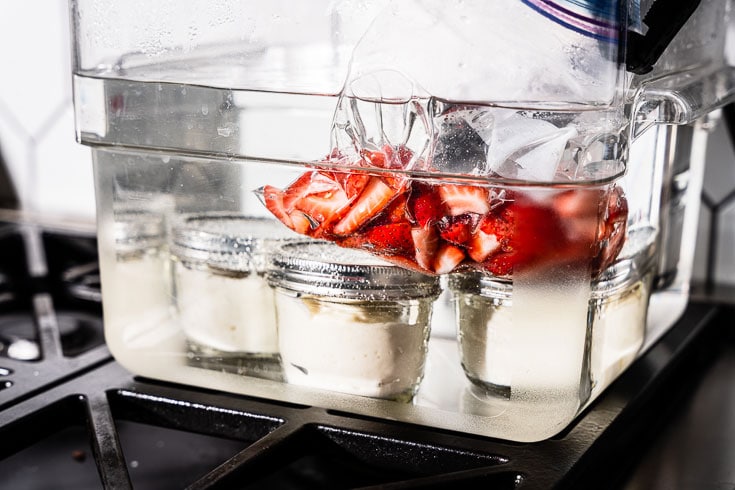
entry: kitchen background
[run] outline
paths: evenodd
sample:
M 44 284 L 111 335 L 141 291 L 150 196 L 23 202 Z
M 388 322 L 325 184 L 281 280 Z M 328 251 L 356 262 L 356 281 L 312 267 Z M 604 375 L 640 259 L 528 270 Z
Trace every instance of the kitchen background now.
M 74 118 L 72 101 L 69 15 L 67 2 L 62 0 L 27 0 L 23 2 L 3 2 L 0 6 L 0 127 L 0 161 L 4 163 L 23 211 L 31 218 L 55 225 L 94 228 L 95 211 L 91 156 L 89 149 L 76 143 L 74 136 Z M 735 154 L 724 125 L 720 123 L 711 135 L 707 155 L 703 202 L 695 260 L 694 281 L 706 280 L 709 258 L 714 260 L 712 280 L 718 285 L 735 287 Z M 715 247 L 709 248 L 711 222 L 710 215 L 715 209 L 717 238 Z M 735 51 L 733 36 L 729 36 L 729 51 Z M 0 202 L 0 208 L 8 206 Z

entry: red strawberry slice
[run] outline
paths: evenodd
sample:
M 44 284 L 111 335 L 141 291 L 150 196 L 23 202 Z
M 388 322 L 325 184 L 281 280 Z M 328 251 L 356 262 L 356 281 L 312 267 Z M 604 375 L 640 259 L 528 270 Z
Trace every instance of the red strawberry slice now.
M 455 216 L 448 216 L 441 219 L 438 224 L 438 229 L 441 237 L 448 242 L 458 245 L 465 245 L 470 239 L 474 229 L 478 221 L 478 217 L 468 214 L 463 214 Z
M 492 257 L 492 258 L 483 264 L 483 267 L 494 275 L 499 277 L 511 275 L 517 262 L 513 254 L 507 253 L 503 253 Z
M 627 230 L 628 204 L 621 188 L 616 186 L 608 191 L 606 198 L 605 220 L 599 229 L 597 239 L 601 249 L 594 262 L 595 267 L 597 272 L 601 272 L 611 265 L 619 254 L 623 247 Z
M 442 202 L 448 214 L 454 216 L 467 213 L 484 214 L 490 210 L 490 206 L 488 200 L 489 194 L 487 189 L 483 187 L 472 185 L 443 184 L 437 188 Z
M 424 227 L 428 224 L 434 223 L 441 219 L 443 215 L 442 203 L 439 194 L 434 186 L 421 182 L 413 182 L 410 192 L 410 196 L 407 204 L 409 213 L 415 223 L 420 227 Z
M 298 200 L 294 204 L 294 208 L 306 214 L 313 221 L 321 225 L 330 221 L 336 217 L 342 209 L 349 205 L 349 200 L 346 195 L 340 188 L 336 190 L 320 194 L 313 194 L 305 196 Z
M 598 189 L 577 189 L 564 192 L 554 197 L 554 209 L 565 225 L 569 244 L 565 252 L 570 259 L 585 260 L 592 258 L 593 273 L 597 274 L 611 265 L 620 252 L 624 242 L 627 225 L 628 205 L 620 187 L 615 186 L 606 190 Z
M 410 157 L 406 152 L 411 150 L 395 151 L 387 145 L 382 151 L 378 151 L 362 150 L 361 155 L 365 163 L 369 166 L 387 170 L 391 169 L 402 170 L 405 168 L 402 158 Z M 387 172 L 381 172 L 381 177 L 386 184 L 398 193 L 403 192 L 410 183 L 407 176 L 399 173 Z
M 481 263 L 486 260 L 489 255 L 500 249 L 500 242 L 495 234 L 486 233 L 480 229 L 476 229 L 466 246 L 468 255 L 476 262 Z
M 344 217 L 333 227 L 332 232 L 336 235 L 346 235 L 353 232 L 368 221 L 373 218 L 389 204 L 392 199 L 396 196 L 396 192 L 378 177 L 371 177 L 365 188 L 349 209 Z
M 375 224 L 380 224 L 397 223 L 401 222 L 410 223 L 407 213 L 407 204 L 408 196 L 406 193 L 402 193 L 394 198 L 379 215 L 375 220 Z
M 404 145 L 400 145 L 395 151 L 397 155 L 398 160 L 400 163 L 402 168 L 408 168 L 414 156 L 414 152 L 409 148 Z
M 427 273 L 433 274 L 433 270 L 426 270 L 422 268 L 417 265 L 413 258 L 411 258 L 401 255 L 392 255 L 390 256 L 381 257 L 383 259 L 406 269 L 412 270 L 426 274 Z
M 362 150 L 361 155 L 364 161 L 371 166 L 386 169 L 405 169 L 413 156 L 413 152 L 408 148 L 404 146 L 400 146 L 395 149 L 386 144 L 381 151 Z
M 303 212 L 296 210 L 288 214 L 293 225 L 292 227 L 295 232 L 302 234 L 311 234 L 316 225 Z
M 381 254 L 396 255 L 412 255 L 414 251 L 414 244 L 411 231 L 411 225 L 406 222 L 401 223 L 395 223 L 370 227 L 363 235 L 365 242 L 367 248 L 377 251 Z
M 336 182 L 350 199 L 357 197 L 362 191 L 370 178 L 370 175 L 363 172 L 324 171 L 320 171 L 321 174 Z
M 415 250 L 415 260 L 419 266 L 427 271 L 433 271 L 434 258 L 440 243 L 437 232 L 434 226 L 430 225 L 429 226 L 412 228 L 411 233 Z
M 495 236 L 499 243 L 496 253 L 492 254 L 481 264 L 485 269 L 498 276 L 509 275 L 520 268 L 524 269 L 535 265 L 568 260 L 560 255 L 567 245 L 561 224 L 551 208 L 533 201 L 518 194 L 515 201 L 486 216 L 478 227 L 482 232 Z
M 409 148 L 404 145 L 400 145 L 394 148 L 389 145 L 386 145 L 382 148 L 385 155 L 385 161 L 380 165 L 382 168 L 401 169 L 407 169 L 409 166 L 414 155 L 414 152 Z
M 386 154 L 381 151 L 374 151 L 363 149 L 360 154 L 364 161 L 370 166 L 386 169 L 386 168 L 390 168 L 390 161 L 386 158 Z
M 447 243 L 443 243 L 437 251 L 432 263 L 434 272 L 438 274 L 444 274 L 452 271 L 465 259 L 465 254 L 462 249 L 454 245 Z
M 310 171 L 303 174 L 287 187 L 284 192 L 283 204 L 285 209 L 289 212 L 296 208 L 296 203 L 303 199 L 304 197 L 316 194 L 325 194 L 340 190 L 338 183 L 322 173 L 315 171 Z
M 496 209 L 483 217 L 477 227 L 476 231 L 481 231 L 488 235 L 493 235 L 502 246 L 507 246 L 513 232 L 515 224 L 515 215 L 513 212 L 513 204 L 511 203 Z
M 359 233 L 354 233 L 348 236 L 334 239 L 339 246 L 350 248 L 357 248 L 371 252 L 381 256 L 389 256 L 398 255 L 411 256 L 414 251 L 414 245 L 411 226 L 408 222 L 401 223 L 393 223 L 368 227 L 367 229 Z
M 598 230 L 598 224 L 601 219 L 601 209 L 603 204 L 604 194 L 600 189 L 573 189 L 561 193 L 554 196 L 553 201 L 554 210 L 564 225 L 567 237 L 571 240 L 590 243 L 594 240 Z
M 279 220 L 285 225 L 291 229 L 295 229 L 294 224 L 284 206 L 284 192 L 279 189 L 269 185 L 266 185 L 256 191 L 268 210 Z

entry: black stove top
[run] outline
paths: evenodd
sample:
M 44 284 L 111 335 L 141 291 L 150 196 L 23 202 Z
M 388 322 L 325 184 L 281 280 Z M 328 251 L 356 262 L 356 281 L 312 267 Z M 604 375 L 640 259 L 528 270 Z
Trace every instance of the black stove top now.
M 367 418 L 315 407 L 294 405 L 148 380 L 131 375 L 112 359 L 104 343 L 94 236 L 59 232 L 33 225 L 8 223 L 0 226 L 0 438 L 0 488 L 157 488 L 444 488 L 454 485 L 460 488 L 621 488 L 646 450 L 715 362 L 735 352 L 735 319 L 732 307 L 692 302 L 681 320 L 563 433 L 542 443 L 522 444 Z

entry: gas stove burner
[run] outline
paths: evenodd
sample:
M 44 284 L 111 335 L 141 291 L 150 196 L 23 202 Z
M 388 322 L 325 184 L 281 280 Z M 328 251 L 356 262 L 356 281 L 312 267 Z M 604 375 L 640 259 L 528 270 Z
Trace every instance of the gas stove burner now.
M 41 351 L 38 339 L 37 330 L 32 314 L 20 313 L 0 316 L 0 356 L 16 360 L 25 361 L 35 361 L 41 359 Z
M 102 298 L 99 266 L 97 262 L 92 262 L 68 268 L 62 275 L 62 282 L 66 285 L 68 293 L 74 298 L 92 302 L 101 303 Z
M 0 307 L 5 304 L 12 303 L 16 298 L 11 282 L 9 278 L 4 272 L 0 270 Z
M 67 357 L 75 357 L 104 343 L 103 321 L 98 317 L 88 313 L 73 311 L 60 311 L 55 314 L 56 323 L 61 344 L 62 354 Z M 44 357 L 38 335 L 37 327 L 32 314 L 12 314 L 0 316 L 0 356 L 20 361 L 37 361 Z
M 104 343 L 103 322 L 99 317 L 82 312 L 61 311 L 56 313 L 56 318 L 62 347 L 62 351 L 65 356 L 74 357 Z

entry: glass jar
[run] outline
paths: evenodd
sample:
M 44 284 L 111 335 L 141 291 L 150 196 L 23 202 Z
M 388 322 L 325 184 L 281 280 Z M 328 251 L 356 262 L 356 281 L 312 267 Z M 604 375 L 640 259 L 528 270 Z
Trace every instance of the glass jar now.
M 564 402 L 579 407 L 599 393 L 633 361 L 644 341 L 647 310 L 653 274 L 653 261 L 650 252 L 642 262 L 625 259 L 605 271 L 599 279 L 593 281 L 586 295 L 587 313 L 572 319 L 567 310 L 575 301 L 539 285 L 533 311 L 513 308 L 514 286 L 510 280 L 502 280 L 478 273 L 452 275 L 449 280 L 457 317 L 459 343 L 462 366 L 477 394 L 521 401 L 526 404 Z
M 267 280 L 275 288 L 280 350 L 284 375 L 288 383 L 358 395 L 407 401 L 416 393 L 423 376 L 433 302 L 440 293 L 439 278 L 397 267 L 363 252 L 321 242 L 286 243 L 274 256 Z
M 109 296 L 104 304 L 105 318 L 115 318 L 122 322 L 134 322 L 142 328 L 156 324 L 168 315 L 171 302 L 171 291 L 170 270 L 166 245 L 166 230 L 164 218 L 161 214 L 140 210 L 123 210 L 114 213 L 113 233 L 115 244 L 115 275 L 117 287 L 109 288 L 115 292 Z
M 171 247 L 176 295 L 176 309 L 179 323 L 186 337 L 190 353 L 206 358 L 244 358 L 275 359 L 278 353 L 278 346 L 273 293 L 263 277 L 269 254 L 276 245 L 287 239 L 290 232 L 274 220 L 219 213 L 207 213 L 186 216 L 174 227 Z

